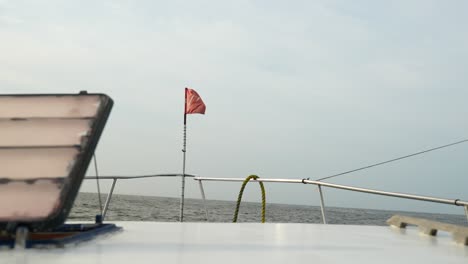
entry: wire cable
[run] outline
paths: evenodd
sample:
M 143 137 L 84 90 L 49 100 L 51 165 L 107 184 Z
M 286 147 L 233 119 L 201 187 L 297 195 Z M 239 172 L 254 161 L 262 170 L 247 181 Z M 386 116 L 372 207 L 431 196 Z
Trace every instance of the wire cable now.
M 445 145 L 425 150 L 411 154 L 403 156 L 389 160 L 381 162 L 351 170 L 343 172 L 329 176 L 318 179 L 316 181 L 320 181 L 340 176 L 358 171 L 367 169 L 381 165 L 404 159 L 407 158 L 419 155 L 433 151 L 463 143 L 468 142 L 468 138 L 463 140 L 459 141 Z

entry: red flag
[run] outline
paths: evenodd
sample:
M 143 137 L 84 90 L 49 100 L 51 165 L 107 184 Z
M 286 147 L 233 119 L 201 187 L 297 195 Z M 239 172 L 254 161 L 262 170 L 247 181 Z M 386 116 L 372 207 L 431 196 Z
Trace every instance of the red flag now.
M 192 89 L 186 88 L 185 91 L 185 114 L 193 114 L 197 113 L 201 114 L 205 114 L 206 107 L 204 103 L 201 98 L 196 91 Z

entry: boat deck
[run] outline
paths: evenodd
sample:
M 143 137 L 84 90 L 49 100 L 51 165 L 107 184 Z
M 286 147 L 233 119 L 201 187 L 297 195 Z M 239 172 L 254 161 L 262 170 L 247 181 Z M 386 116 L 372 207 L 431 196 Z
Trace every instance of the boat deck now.
M 0 263 L 34 264 L 73 263 L 102 264 L 107 263 L 118 264 L 139 263 L 237 263 L 354 263 L 468 263 L 468 246 L 455 243 L 449 233 L 441 232 L 435 237 L 420 234 L 416 228 L 400 229 L 382 226 L 329 225 L 315 224 L 267 224 L 245 223 L 236 224 L 224 223 L 167 223 L 145 222 L 116 222 L 125 230 L 62 249 L 0 250 Z

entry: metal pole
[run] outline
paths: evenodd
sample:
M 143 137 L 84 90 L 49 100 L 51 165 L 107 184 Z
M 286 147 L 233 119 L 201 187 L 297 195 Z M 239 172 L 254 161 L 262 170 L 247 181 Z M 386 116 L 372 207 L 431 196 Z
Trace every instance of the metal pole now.
M 202 183 L 202 181 L 200 180 L 198 180 L 201 194 L 203 201 L 204 208 L 206 217 L 206 221 L 208 221 L 208 212 L 206 204 L 206 199 L 204 189 Z
M 468 205 L 468 201 L 464 201 L 459 199 L 448 199 L 433 197 L 417 195 L 401 193 L 376 190 L 364 188 L 352 187 L 354 186 L 341 185 L 312 180 L 292 179 L 270 179 L 260 178 L 254 181 L 261 182 L 266 182 L 289 183 L 301 183 L 319 185 L 332 188 L 374 194 L 395 197 L 432 202 L 459 206 L 463 206 Z M 214 181 L 237 182 L 241 182 L 245 180 L 241 178 L 218 178 L 198 177 L 194 177 L 194 180 Z
M 186 155 L 186 138 L 187 110 L 187 98 L 188 88 L 185 88 L 184 93 L 185 100 L 184 101 L 184 122 L 183 143 L 183 150 L 182 148 L 183 156 L 183 162 L 181 191 L 180 210 L 180 214 L 179 218 L 180 222 L 183 222 L 184 201 L 185 189 L 185 175 Z
M 104 221 L 109 205 L 111 200 L 114 188 L 116 184 L 117 180 L 118 179 L 114 178 L 113 181 L 109 194 L 107 196 L 105 203 L 104 208 L 102 212 L 102 221 Z
M 186 151 L 186 125 L 184 121 L 184 125 L 183 144 L 183 148 L 182 153 L 183 151 L 183 163 L 182 182 L 181 192 L 180 209 L 180 218 L 179 216 L 180 222 L 183 222 L 184 201 L 185 185 L 185 179 Z
M 97 161 L 96 155 L 94 152 L 93 156 L 95 172 L 96 184 L 97 182 L 98 199 L 101 213 L 103 210 L 103 209 L 101 197 L 101 193 L 99 181 L 99 175 Z
M 323 195 L 322 190 L 320 185 L 317 185 L 320 196 L 320 202 L 322 218 L 323 224 L 327 224 L 326 219 L 325 208 Z
M 465 205 L 464 207 L 466 216 L 467 218 L 467 222 L 468 220 L 468 205 Z

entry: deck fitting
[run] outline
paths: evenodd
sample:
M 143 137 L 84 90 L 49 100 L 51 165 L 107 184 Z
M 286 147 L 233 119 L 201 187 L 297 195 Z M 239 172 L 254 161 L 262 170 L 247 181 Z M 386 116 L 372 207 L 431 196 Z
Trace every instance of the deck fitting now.
M 389 219 L 387 220 L 387 224 L 396 227 L 400 228 L 404 228 L 408 225 L 413 225 L 418 226 L 419 230 L 424 234 L 432 236 L 436 236 L 438 231 L 439 230 L 451 233 L 455 242 L 463 244 L 468 246 L 468 229 L 467 227 L 439 222 L 425 219 L 412 217 L 398 215 L 394 215 Z

